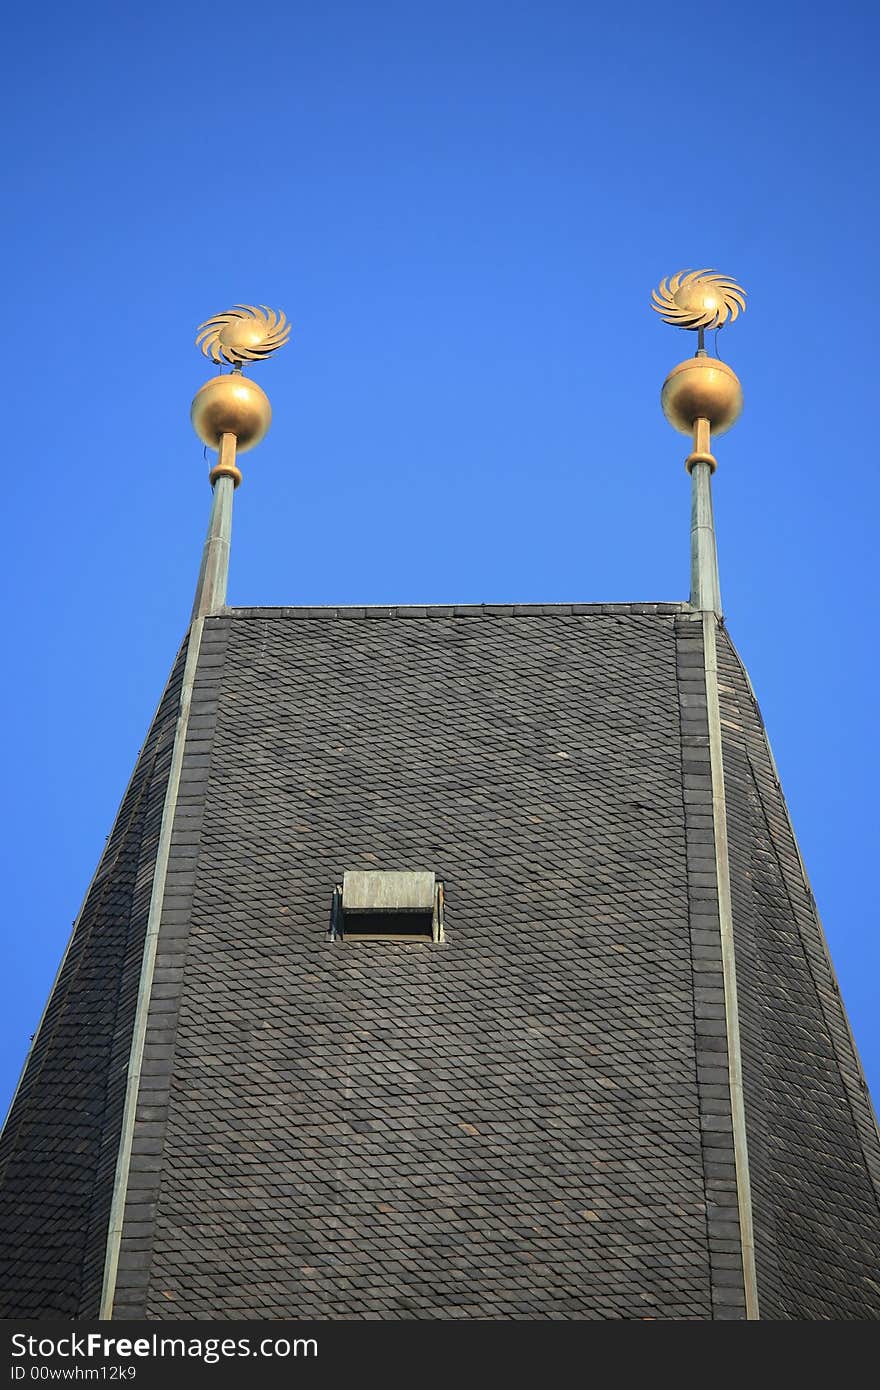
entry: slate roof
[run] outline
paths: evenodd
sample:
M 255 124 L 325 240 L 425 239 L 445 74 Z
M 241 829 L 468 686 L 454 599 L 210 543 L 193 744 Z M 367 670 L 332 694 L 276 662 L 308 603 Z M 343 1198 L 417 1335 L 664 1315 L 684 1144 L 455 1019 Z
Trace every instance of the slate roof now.
M 742 1318 L 744 1293 L 730 1110 L 701 625 L 685 604 L 232 610 L 205 621 L 187 736 L 149 1015 L 113 1316 L 161 1318 Z M 880 1244 L 877 1134 L 756 708 L 725 633 L 719 639 L 739 989 L 763 1317 L 880 1317 L 880 1292 L 869 1275 Z M 151 882 L 156 843 L 131 813 L 131 790 L 113 834 L 138 844 L 125 873 L 105 854 L 106 872 L 121 884 L 115 912 L 101 917 L 92 888 L 70 952 L 117 993 L 112 1019 L 61 984 L 49 1009 L 67 1008 L 70 1030 L 40 1037 L 0 1149 L 0 1207 L 10 1239 L 5 1310 L 34 1317 L 97 1311 L 96 1273 L 116 1151 L 143 907 L 132 886 Z M 346 869 L 432 870 L 446 885 L 444 943 L 335 941 L 328 931 L 333 890 Z M 159 804 L 180 662 L 135 774 Z M 72 1185 L 64 1152 L 82 1122 L 84 1165 Z M 47 1081 L 54 1071 L 79 1075 L 70 1106 Z M 79 1095 L 95 1095 L 93 1129 L 81 1121 Z M 79 1030 L 101 1039 L 85 1069 Z
M 731 865 L 751 1178 L 763 1316 L 780 1319 L 880 1317 L 880 1223 L 878 1219 L 880 1152 L 870 1098 L 846 1020 L 839 991 L 750 683 L 730 641 L 720 649 L 725 771 L 731 839 Z
M 0 1141 L 0 1317 L 71 1316 L 94 1314 L 100 1296 L 107 1231 L 146 921 L 187 643 L 183 644 L 80 913 Z

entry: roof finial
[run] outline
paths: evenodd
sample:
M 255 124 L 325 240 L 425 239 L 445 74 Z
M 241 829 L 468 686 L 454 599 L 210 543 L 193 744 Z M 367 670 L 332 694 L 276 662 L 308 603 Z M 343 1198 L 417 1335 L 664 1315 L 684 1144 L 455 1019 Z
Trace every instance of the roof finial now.
M 222 476 L 230 476 L 237 488 L 242 476 L 236 464 L 236 455 L 253 447 L 264 438 L 271 422 L 271 408 L 268 398 L 260 387 L 242 376 L 242 363 L 265 360 L 287 341 L 291 329 L 285 315 L 262 306 L 237 305 L 231 310 L 213 317 L 200 326 L 196 344 L 217 364 L 225 362 L 233 366 L 231 375 L 214 377 L 202 386 L 192 403 L 191 416 L 194 429 L 203 443 L 219 452 L 218 462 L 209 474 L 212 485 Z
M 732 369 L 719 359 L 707 355 L 704 343 L 705 329 L 718 329 L 735 320 L 746 307 L 745 293 L 736 282 L 711 270 L 682 271 L 661 283 L 652 294 L 652 307 L 671 325 L 698 333 L 697 353 L 672 369 L 663 385 L 660 401 L 666 418 L 679 432 L 693 436 L 693 449 L 685 464 L 692 477 L 691 580 L 691 606 L 721 614 L 721 608 L 710 479 L 718 464 L 711 451 L 711 433 L 722 434 L 734 424 L 741 413 L 743 401 L 741 384 Z
M 232 310 L 212 317 L 199 327 L 196 343 L 215 363 L 232 365 L 232 373 L 213 377 L 200 388 L 192 402 L 191 419 L 195 431 L 205 445 L 217 451 L 218 457 L 208 476 L 215 493 L 193 610 L 193 619 L 216 611 L 225 604 L 232 512 L 232 495 L 242 478 L 236 456 L 252 448 L 266 436 L 272 419 L 271 405 L 263 389 L 242 374 L 242 364 L 264 360 L 286 343 L 291 330 L 285 315 L 264 306 L 236 305 Z

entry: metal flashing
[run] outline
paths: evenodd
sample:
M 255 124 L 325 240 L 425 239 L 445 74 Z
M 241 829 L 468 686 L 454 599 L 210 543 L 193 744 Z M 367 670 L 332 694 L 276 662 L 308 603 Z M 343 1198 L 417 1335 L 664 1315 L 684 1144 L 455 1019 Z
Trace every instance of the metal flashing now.
M 142 1063 L 173 827 L 177 804 L 192 694 L 198 663 L 204 619 L 199 617 L 191 625 L 173 748 L 158 844 L 133 1030 L 124 1109 L 109 1221 L 103 1283 L 99 1317 L 106 1320 L 112 1317 L 117 1272 Z

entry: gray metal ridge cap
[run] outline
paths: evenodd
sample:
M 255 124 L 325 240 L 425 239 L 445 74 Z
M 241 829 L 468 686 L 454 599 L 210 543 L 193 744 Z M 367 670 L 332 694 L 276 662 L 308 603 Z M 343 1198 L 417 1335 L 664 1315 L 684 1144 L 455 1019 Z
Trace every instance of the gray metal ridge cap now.
M 316 617 L 355 616 L 368 613 L 371 617 L 419 616 L 441 617 L 468 616 L 613 616 L 618 615 L 651 616 L 693 612 L 687 601 L 584 602 L 525 602 L 362 604 L 243 605 L 227 606 L 211 616 L 217 618 Z

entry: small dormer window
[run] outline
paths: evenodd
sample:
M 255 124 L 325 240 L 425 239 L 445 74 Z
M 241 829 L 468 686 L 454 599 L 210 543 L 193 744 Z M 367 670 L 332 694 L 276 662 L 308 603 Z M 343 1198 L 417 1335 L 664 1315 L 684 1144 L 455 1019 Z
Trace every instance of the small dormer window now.
M 330 935 L 337 939 L 368 941 L 438 942 L 443 940 L 443 888 L 433 872 L 415 871 L 346 871 L 334 894 Z

